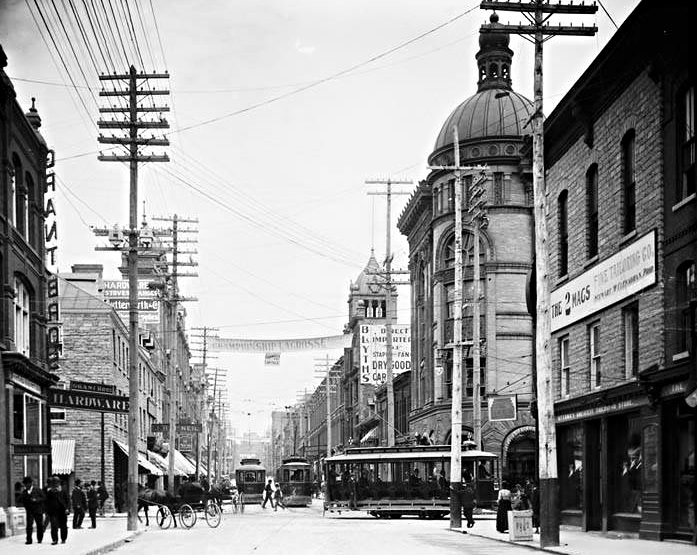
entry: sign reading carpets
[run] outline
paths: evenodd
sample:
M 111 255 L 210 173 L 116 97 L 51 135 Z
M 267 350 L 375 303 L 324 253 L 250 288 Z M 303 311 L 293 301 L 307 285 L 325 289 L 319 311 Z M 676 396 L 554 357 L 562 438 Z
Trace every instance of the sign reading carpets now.
M 103 294 L 106 302 L 117 312 L 124 322 L 128 323 L 130 302 L 129 301 L 129 284 L 128 280 L 103 280 Z M 149 280 L 138 280 L 138 301 L 139 321 L 141 324 L 152 323 L 159 324 L 160 316 L 160 301 L 155 290 L 148 288 Z
M 360 362 L 361 374 L 360 383 L 380 385 L 386 382 L 387 376 L 387 344 L 386 329 L 384 325 L 367 324 L 360 326 Z M 393 376 L 411 369 L 411 334 L 409 325 L 392 325 L 392 368 Z
M 551 292 L 551 331 L 554 332 L 609 306 L 655 283 L 657 278 L 656 251 L 656 231 L 653 230 L 624 248 L 614 255 L 602 261 L 581 275 Z
M 124 396 L 76 390 L 67 390 L 59 388 L 49 388 L 49 406 L 102 412 L 129 413 L 129 398 Z
M 292 339 L 244 339 L 213 337 L 208 337 L 208 347 L 209 351 L 247 353 L 275 353 L 323 350 L 336 350 L 350 347 L 352 334 L 344 334 L 335 336 Z

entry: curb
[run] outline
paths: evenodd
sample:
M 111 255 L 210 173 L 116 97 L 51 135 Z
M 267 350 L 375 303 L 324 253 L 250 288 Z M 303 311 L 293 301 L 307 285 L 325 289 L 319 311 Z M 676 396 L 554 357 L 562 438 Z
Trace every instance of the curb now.
M 113 542 L 108 544 L 91 550 L 83 553 L 82 555 L 101 555 L 112 551 L 118 548 L 124 544 L 132 541 L 145 531 L 139 530 L 122 539 Z
M 487 539 L 501 543 L 523 547 L 533 550 L 559 554 L 563 555 L 567 555 L 566 552 L 561 550 L 563 546 L 543 547 L 527 543 L 510 541 L 506 539 L 493 537 L 486 535 L 460 530 L 455 530 L 451 529 L 451 531 L 462 534 L 480 538 Z

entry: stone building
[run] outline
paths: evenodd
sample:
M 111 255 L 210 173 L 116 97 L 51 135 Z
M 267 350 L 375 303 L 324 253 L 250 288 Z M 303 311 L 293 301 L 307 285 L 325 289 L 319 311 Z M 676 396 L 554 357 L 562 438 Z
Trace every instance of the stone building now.
M 552 307 L 552 351 L 555 388 L 561 516 L 563 523 L 580 525 L 586 530 L 620 530 L 636 532 L 645 538 L 692 537 L 695 524 L 695 408 L 686 402 L 690 372 L 694 373 L 695 355 L 690 336 L 690 306 L 694 312 L 697 213 L 694 174 L 694 81 L 688 69 L 688 7 L 683 4 L 644 0 L 638 6 L 545 121 L 545 148 Z
M 26 115 L 17 101 L 14 88 L 4 69 L 7 65 L 6 55 L 0 46 L 0 286 L 2 290 L 0 294 L 0 511 L 16 505 L 16 488 L 24 476 L 30 476 L 42 487 L 51 469 L 50 425 L 48 421 L 48 390 L 59 378 L 49 370 L 47 347 L 47 254 L 44 230 L 46 189 L 53 186 L 52 173 L 53 155 L 39 131 L 42 121 L 33 103 Z M 12 515 L 8 521 L 10 534 L 18 522 Z
M 511 68 L 513 53 L 509 47 L 509 35 L 481 34 L 476 59 L 478 73 L 477 92 L 459 105 L 447 118 L 428 159 L 431 166 L 453 166 L 456 146 L 463 166 L 486 165 L 485 195 L 489 225 L 480 235 L 480 260 L 473 261 L 473 234 L 467 218 L 467 190 L 480 171 L 465 171 L 463 183 L 463 341 L 471 343 L 473 331 L 472 307 L 473 263 L 480 264 L 481 354 L 482 444 L 479 448 L 496 453 L 500 458 L 500 475 L 517 481 L 533 474 L 535 469 L 534 422 L 530 414 L 533 340 L 532 323 L 525 302 L 526 278 L 532 267 L 532 233 L 533 229 L 531 175 L 526 147 L 527 124 L 533 111 L 533 103 L 512 89 Z M 398 221 L 398 226 L 409 242 L 409 264 L 412 286 L 412 337 L 411 410 L 409 421 L 411 432 L 432 436 L 438 444 L 450 443 L 451 417 L 454 267 L 455 178 L 451 170 L 434 170 L 418 185 Z M 470 348 L 465 347 L 463 364 L 463 439 L 473 434 L 472 372 L 473 362 Z M 504 403 L 509 407 L 493 421 L 488 418 L 487 403 Z M 458 130 L 459 144 L 454 146 L 453 127 Z M 493 14 L 490 24 L 498 26 L 498 18 Z

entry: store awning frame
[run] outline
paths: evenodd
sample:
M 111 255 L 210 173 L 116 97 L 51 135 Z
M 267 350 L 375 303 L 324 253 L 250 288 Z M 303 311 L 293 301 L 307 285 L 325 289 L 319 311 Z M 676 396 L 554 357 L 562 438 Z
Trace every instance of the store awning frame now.
M 158 476 L 162 476 L 163 472 L 160 467 L 153 463 L 148 460 L 147 456 L 139 452 L 138 453 L 138 465 L 147 471 L 147 473 Z M 114 438 L 114 443 L 119 447 L 126 456 L 130 453 L 127 445 L 115 439 Z
M 73 439 L 57 439 L 51 441 L 52 469 L 52 474 L 63 475 L 68 475 L 74 472 L 75 464 L 75 447 L 76 441 Z

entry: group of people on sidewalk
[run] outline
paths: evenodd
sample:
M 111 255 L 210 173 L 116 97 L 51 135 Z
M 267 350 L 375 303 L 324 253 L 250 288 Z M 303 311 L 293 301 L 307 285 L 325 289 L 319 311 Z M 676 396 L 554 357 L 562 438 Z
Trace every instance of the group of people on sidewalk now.
M 525 487 L 517 483 L 511 491 L 507 481 L 503 481 L 498 494 L 496 528 L 498 532 L 503 533 L 508 532 L 508 512 L 514 510 L 532 510 L 532 524 L 535 529 L 535 533 L 539 533 L 539 493 L 538 488 L 533 479 L 529 478 L 525 482 Z
M 50 524 L 50 532 L 53 546 L 57 544 L 60 536 L 61 543 L 65 543 L 68 535 L 68 516 L 72 510 L 73 514 L 72 529 L 81 529 L 86 510 L 90 514 L 91 524 L 90 528 L 96 528 L 97 510 L 104 516 L 104 504 L 109 495 L 101 481 L 97 482 L 93 480 L 84 488 L 80 479 L 75 480 L 75 486 L 69 495 L 67 483 L 61 481 L 57 475 L 53 475 L 48 479 L 44 489 L 35 486 L 32 478 L 28 475 L 22 480 L 23 488 L 19 498 L 19 503 L 24 506 L 26 514 L 26 544 L 33 544 L 34 526 L 36 527 L 36 543 L 42 543 L 44 532 Z
M 264 488 L 264 493 L 262 506 L 265 510 L 268 501 L 275 512 L 279 506 L 281 506 L 285 511 L 286 507 L 283 501 L 283 494 L 281 484 L 277 482 L 274 487 L 272 478 L 268 480 Z

